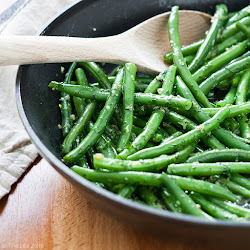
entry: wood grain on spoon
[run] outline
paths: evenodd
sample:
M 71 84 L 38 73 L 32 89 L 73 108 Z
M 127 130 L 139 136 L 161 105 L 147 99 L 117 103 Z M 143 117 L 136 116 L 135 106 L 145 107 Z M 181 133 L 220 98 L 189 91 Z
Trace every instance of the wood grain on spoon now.
M 91 61 L 112 63 L 122 65 L 127 62 L 132 62 L 136 64 L 139 71 L 149 74 L 155 74 L 167 68 L 163 60 L 163 55 L 171 50 L 168 38 L 168 29 L 167 25 L 169 14 L 168 12 L 156 16 L 147 20 L 127 31 L 118 35 L 100 38 L 78 38 L 68 37 L 36 36 L 0 36 L 0 55 L 1 53 L 0 65 L 14 65 L 25 64 L 48 63 L 64 62 L 83 61 Z M 179 26 L 180 38 L 182 45 L 186 45 L 203 38 L 210 25 L 211 16 L 202 12 L 194 11 L 179 11 Z

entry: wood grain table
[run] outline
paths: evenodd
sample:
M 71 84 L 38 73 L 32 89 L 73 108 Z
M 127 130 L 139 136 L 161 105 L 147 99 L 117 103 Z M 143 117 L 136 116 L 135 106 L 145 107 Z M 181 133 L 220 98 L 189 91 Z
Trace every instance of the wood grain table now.
M 58 173 L 53 168 L 47 161 L 39 157 L 19 181 L 18 183 L 13 186 L 11 193 L 0 201 L 0 249 L 28 249 L 32 248 L 55 249 L 105 249 L 110 250 L 131 249 L 212 249 L 197 243 L 184 243 L 181 238 L 177 239 L 170 239 L 167 234 L 165 239 L 160 238 L 141 231 L 118 221 L 103 213 L 97 209 L 81 195 L 78 192 L 71 184 Z

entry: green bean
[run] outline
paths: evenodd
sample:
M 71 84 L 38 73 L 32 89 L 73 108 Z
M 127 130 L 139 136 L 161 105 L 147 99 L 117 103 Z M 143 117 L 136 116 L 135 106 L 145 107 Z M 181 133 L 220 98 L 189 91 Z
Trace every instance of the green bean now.
M 135 91 L 140 92 L 144 92 L 148 86 L 148 84 L 140 83 L 136 83 L 135 86 Z
M 207 163 L 203 163 L 191 162 L 193 163 L 172 164 L 168 166 L 167 173 L 170 174 L 186 176 L 205 176 L 216 175 L 234 173 L 245 173 L 249 174 L 250 172 L 250 163 L 246 162 L 227 162 Z
M 123 186 L 120 190 L 119 190 L 117 194 L 120 196 L 124 197 L 125 198 L 130 198 L 133 193 L 136 189 L 136 187 L 134 186 L 128 185 Z
M 72 113 L 71 98 L 69 94 L 62 92 L 61 91 L 61 96 L 60 100 L 61 102 L 60 106 L 62 119 L 62 124 L 63 136 L 65 137 L 69 132 L 73 124 L 72 115 Z M 78 63 L 72 63 L 67 73 L 66 74 L 64 82 L 65 84 L 69 84 L 71 80 L 72 75 L 77 64 Z
M 226 94 L 223 100 L 217 102 L 216 104 L 216 108 L 220 108 L 226 106 L 228 104 L 233 104 L 235 100 L 235 97 L 237 88 L 236 87 L 232 85 L 230 88 L 229 92 Z
M 128 156 L 127 159 L 134 160 L 148 158 L 156 157 L 162 154 L 167 154 L 172 152 L 176 150 L 180 147 L 182 147 L 191 143 L 205 135 L 211 131 L 215 128 L 226 118 L 229 113 L 229 111 L 227 108 L 223 108 L 215 119 L 211 119 L 198 126 L 194 129 L 189 132 L 174 139 L 167 144 L 169 145 L 162 145 L 164 146 L 159 145 L 153 148 L 144 149 L 137 152 L 132 155 Z
M 127 63 L 124 67 L 124 74 L 123 95 L 123 116 L 121 132 L 120 137 L 118 142 L 117 151 L 120 152 L 127 146 L 128 142 L 132 132 L 133 120 L 134 101 L 135 81 L 135 76 L 137 68 L 136 68 L 135 64 L 131 63 Z
M 250 8 L 249 4 L 248 6 L 244 8 L 239 11 L 238 11 L 231 17 L 229 19 L 226 24 L 226 26 L 228 26 L 235 22 L 240 20 L 245 17 L 249 15 Z
M 199 48 L 204 41 L 205 40 L 200 40 L 198 41 L 188 45 L 184 46 L 181 47 L 181 51 L 184 57 L 185 56 L 190 56 L 188 55 L 196 53 Z M 165 61 L 169 64 L 173 63 L 173 54 L 174 53 L 170 52 L 164 55 L 164 57 Z
M 155 203 L 158 199 L 155 194 L 146 187 L 144 186 L 138 186 L 136 189 L 136 193 L 142 201 L 143 200 L 146 204 L 150 205 L 155 204 Z
M 193 60 L 195 56 L 196 55 L 187 55 L 189 56 L 185 56 L 184 58 L 187 65 L 189 65 Z
M 86 105 L 85 99 L 79 97 L 75 97 L 74 95 L 73 100 L 74 104 L 78 117 L 79 117 L 84 113 Z M 76 78 L 77 80 L 75 84 L 80 84 L 78 85 L 88 86 L 88 82 L 85 74 L 83 69 L 81 68 L 77 68 L 75 71 Z M 74 84 L 71 80 L 71 83 L 69 84 Z
M 229 117 L 234 117 L 241 114 L 245 114 L 250 113 L 250 101 L 242 104 L 236 105 L 230 105 L 226 107 L 229 108 L 230 112 Z M 212 116 L 216 114 L 220 109 L 221 108 L 203 108 L 203 112 L 204 111 L 210 116 Z
M 186 163 L 199 162 L 203 163 L 216 162 L 226 162 L 224 161 L 233 162 L 241 162 L 241 161 L 245 162 L 250 161 L 250 152 L 246 150 L 238 149 L 223 149 L 221 150 L 211 150 L 200 153 L 197 154 L 187 159 Z
M 89 148 L 93 146 L 95 143 L 100 137 L 104 131 L 106 125 L 109 121 L 119 100 L 121 93 L 122 84 L 123 78 L 123 70 L 121 70 L 117 75 L 117 77 L 112 87 L 111 95 L 108 98 L 97 120 L 94 125 L 94 126 L 85 138 L 81 142 L 76 148 L 66 155 L 63 157 L 64 161 L 68 163 L 72 163 L 77 159 L 79 158 L 81 154 L 85 154 Z
M 237 28 L 243 32 L 248 39 L 250 39 L 250 34 L 249 33 L 250 31 L 248 27 L 242 23 L 241 22 L 237 22 L 236 24 Z
M 77 81 L 78 84 L 83 86 L 87 86 L 89 85 L 88 82 L 87 78 L 83 69 L 81 68 L 77 68 L 75 71 L 75 73 Z
M 237 104 L 242 104 L 246 102 L 247 91 L 250 83 L 250 70 L 247 70 L 243 75 L 238 86 L 236 95 L 235 102 Z M 243 114 L 238 117 L 237 118 L 238 121 L 240 125 L 241 136 L 244 138 L 250 139 L 250 128 L 247 122 L 248 120 L 247 116 L 244 114 Z
M 221 54 L 209 61 L 200 68 L 193 74 L 193 78 L 198 82 L 204 79 L 206 76 L 215 71 L 225 64 L 228 63 L 235 58 L 239 56 L 244 52 L 248 42 L 246 39 L 245 41 L 233 46 L 229 49 L 225 51 L 225 52 Z
M 193 144 L 188 146 L 182 150 L 172 155 L 162 155 L 156 158 L 150 159 L 144 159 L 136 161 L 126 160 L 115 159 L 105 158 L 103 154 L 98 154 L 94 155 L 94 165 L 95 169 L 105 169 L 113 171 L 159 171 L 165 168 L 170 164 L 174 162 L 183 162 L 194 150 L 196 146 L 197 145 Z
M 194 192 L 192 192 L 191 191 L 190 196 L 196 203 L 200 205 L 203 210 L 204 210 L 209 214 L 216 218 L 222 219 L 235 220 L 240 219 L 236 215 L 231 213 L 224 209 L 220 207 L 215 205 L 211 202 L 198 193 Z
M 189 131 L 194 129 L 198 126 L 194 122 L 185 117 L 178 114 L 172 111 L 171 110 L 168 114 L 167 112 L 166 118 L 175 125 L 185 130 L 189 130 Z M 214 136 L 210 135 L 206 135 L 202 137 L 201 138 L 202 142 L 207 146 L 212 148 L 219 149 L 225 149 L 225 146 L 218 141 Z
M 161 196 L 164 203 L 167 208 L 172 211 L 178 213 L 182 213 L 182 209 L 180 205 L 180 202 L 179 201 L 175 199 L 175 197 L 168 192 L 166 188 L 163 187 L 161 192 Z
M 86 108 L 84 112 L 74 125 L 73 127 L 65 138 L 61 146 L 62 152 L 64 154 L 66 154 L 70 152 L 73 146 L 73 144 L 76 139 L 83 130 L 86 125 L 89 121 L 91 119 L 92 115 L 96 108 L 96 104 L 94 101 L 86 106 Z
M 181 76 L 185 82 L 188 86 L 195 97 L 200 103 L 206 107 L 212 107 L 211 103 L 208 100 L 206 96 L 202 92 L 199 88 L 199 87 L 197 83 L 193 78 L 186 64 L 183 56 L 181 52 L 181 48 L 180 44 L 178 26 L 178 6 L 173 6 L 175 7 L 172 7 L 168 22 L 168 26 L 169 36 L 170 43 L 173 54 L 173 58 L 174 62 L 178 69 L 178 71 Z
M 166 71 L 165 71 L 163 72 L 162 72 L 153 79 L 148 86 L 144 92 L 145 93 L 151 93 L 153 94 L 157 92 L 157 90 L 162 84 L 166 74 Z
M 234 193 L 235 193 L 239 194 L 245 198 L 249 199 L 250 197 L 250 190 L 247 189 L 227 179 L 223 177 L 219 177 L 218 182 L 229 189 L 230 190 Z
M 224 51 L 228 48 L 237 43 L 240 42 L 246 38 L 244 34 L 241 32 L 239 32 L 235 34 L 235 35 L 224 40 L 222 42 L 217 44 L 217 45 L 212 48 L 207 57 L 206 60 L 208 60 L 218 55 Z
M 169 177 L 167 174 L 163 173 L 162 176 L 163 184 L 164 184 L 167 191 L 174 196 L 176 200 L 179 200 L 181 208 L 184 213 L 190 214 L 206 218 L 207 219 L 212 220 L 212 218 L 205 213 L 199 208 L 196 205 L 190 197 L 175 183 L 175 181 L 170 178 Z
M 237 22 L 233 23 L 225 28 L 219 38 L 220 41 L 222 41 L 228 37 L 234 35 L 237 31 L 238 33 L 238 28 L 236 24 L 236 23 Z M 247 16 L 247 17 L 242 18 L 239 22 L 242 24 L 249 26 L 250 24 L 250 17 Z
M 192 63 L 189 65 L 189 69 L 192 73 L 193 72 L 204 62 L 207 55 L 211 48 L 215 42 L 218 33 L 224 23 L 226 19 L 227 9 L 226 5 L 222 4 L 220 4 L 216 6 L 216 10 L 214 15 L 212 18 L 211 23 L 212 23 L 201 46 L 199 48 Z
M 220 207 L 228 211 L 233 214 L 236 214 L 238 216 L 246 218 L 244 219 L 249 219 L 250 217 L 250 210 L 241 206 L 238 205 L 231 202 L 225 201 L 225 200 L 214 197 L 208 196 L 207 199 L 209 200 Z
M 215 87 L 218 82 L 221 81 L 226 78 L 233 76 L 234 74 L 239 72 L 245 69 L 245 68 L 249 68 L 250 62 L 250 57 L 237 61 L 233 63 L 229 63 L 228 65 L 214 73 L 208 78 L 200 84 L 200 88 L 202 92 L 206 94 L 214 87 Z
M 189 110 L 190 109 L 192 105 L 191 101 L 177 96 L 172 96 L 174 95 L 167 96 L 155 94 L 135 93 L 134 96 L 134 102 L 139 104 L 154 105 L 166 107 L 177 107 L 181 109 Z M 88 87 L 73 85 L 68 85 L 55 82 L 50 82 L 49 87 L 55 90 L 56 90 L 67 93 L 73 96 L 77 96 L 82 98 L 91 99 L 99 101 L 106 101 L 110 94 L 110 90 L 106 90 L 93 87 Z
M 98 182 L 106 184 L 124 184 L 139 185 L 152 186 L 159 187 L 162 182 L 162 175 L 154 173 L 146 172 L 136 172 L 132 171 L 122 172 L 103 172 L 95 170 L 83 168 L 76 166 L 71 167 L 71 169 L 76 172 L 76 173 L 93 182 Z M 177 176 L 169 175 L 170 178 L 174 179 L 177 184 L 181 189 L 189 191 L 195 191 L 202 194 L 212 195 L 213 196 L 222 198 L 227 199 L 234 202 L 237 200 L 237 196 L 232 193 L 226 189 L 218 185 L 201 180 L 199 180 Z
M 162 84 L 162 89 L 161 87 L 160 92 L 158 88 L 158 93 L 160 94 L 171 95 L 172 93 L 173 88 L 175 81 L 175 76 L 177 68 L 176 66 L 172 65 L 168 68 L 168 70 L 166 74 Z
M 152 136 L 150 139 L 152 142 L 160 142 L 163 138 L 162 134 L 158 133 L 157 134 L 157 130 Z M 136 136 L 142 133 L 143 131 L 143 129 L 134 125 L 133 124 L 132 131 L 133 132 L 134 132 Z
M 235 183 L 239 184 L 240 186 L 244 187 L 249 190 L 250 190 L 250 180 L 247 178 L 239 174 L 235 173 L 236 174 L 231 174 L 230 179 L 232 181 Z
M 139 83 L 147 84 L 151 83 L 154 79 L 154 78 L 146 76 L 136 76 L 135 79 L 135 84 L 141 84 Z M 114 82 L 115 78 L 115 76 L 108 76 L 109 81 L 112 83 Z
M 79 64 L 87 70 L 91 76 L 93 76 L 96 80 L 98 82 L 101 84 L 102 88 L 111 89 L 111 85 L 110 81 L 109 81 L 107 76 L 99 66 L 94 62 L 80 62 Z
M 116 76 L 119 71 L 122 67 L 123 66 L 120 65 L 116 66 L 109 74 L 109 76 L 108 79 L 110 76 Z M 114 79 L 116 77 L 112 78 Z

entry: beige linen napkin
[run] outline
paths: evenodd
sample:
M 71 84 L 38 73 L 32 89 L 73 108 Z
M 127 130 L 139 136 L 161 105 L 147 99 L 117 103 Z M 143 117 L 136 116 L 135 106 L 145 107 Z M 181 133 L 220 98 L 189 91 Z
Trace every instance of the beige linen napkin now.
M 19 117 L 16 106 L 15 95 L 15 83 L 17 70 L 17 66 L 7 66 L 3 67 L 0 67 L 0 143 L 0 199 L 8 193 L 10 193 L 11 185 L 16 182 L 38 155 L 37 149 L 35 147 L 30 141 L 29 137 L 26 132 Z M 8 24 L 2 32 L 1 35 L 36 35 L 38 31 L 40 31 L 48 21 L 65 8 L 77 1 L 75 0 L 31 0 Z

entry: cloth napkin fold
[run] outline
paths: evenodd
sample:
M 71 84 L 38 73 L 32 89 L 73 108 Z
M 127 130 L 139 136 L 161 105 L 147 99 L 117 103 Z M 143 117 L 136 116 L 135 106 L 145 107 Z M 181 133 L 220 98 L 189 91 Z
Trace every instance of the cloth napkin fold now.
M 17 69 L 17 66 L 2 66 L 0 69 L 0 145 L 0 199 L 8 193 L 10 192 L 12 184 L 16 182 L 38 155 L 38 151 L 31 142 L 23 126 L 17 111 L 15 97 L 15 85 Z M 36 35 L 38 31 L 40 31 L 48 21 L 67 7 L 78 1 L 74 0 L 31 0 L 8 24 L 1 33 L 1 35 Z

